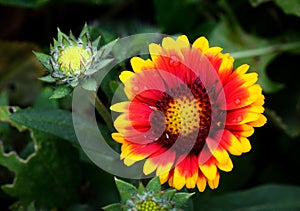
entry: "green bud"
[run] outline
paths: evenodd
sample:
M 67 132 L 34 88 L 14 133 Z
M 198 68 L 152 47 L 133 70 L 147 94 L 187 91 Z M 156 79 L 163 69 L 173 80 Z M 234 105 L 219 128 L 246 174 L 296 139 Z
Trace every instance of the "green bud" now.
M 107 55 L 112 51 L 112 47 L 115 43 L 99 50 L 98 48 L 100 39 L 100 36 L 94 41 L 91 40 L 87 24 L 86 23 L 77 39 L 70 31 L 69 37 L 58 29 L 57 39 L 53 39 L 53 44 L 50 44 L 50 56 L 42 53 L 34 52 L 34 53 L 41 64 L 47 69 L 48 75 L 40 78 L 40 80 L 50 83 L 55 83 L 59 84 L 60 90 L 55 94 L 54 98 L 62 98 L 70 90 L 66 88 L 63 91 L 62 86 L 73 88 L 80 85 L 85 89 L 95 91 L 97 88 L 97 82 L 90 76 L 106 66 L 114 60 L 111 58 L 107 58 Z M 104 51 L 106 53 L 106 57 L 103 59 Z
M 121 203 L 117 203 L 113 204 L 103 207 L 104 211 L 124 210 L 139 211 L 181 211 L 185 206 L 188 200 L 193 194 L 189 193 L 179 192 L 177 194 L 175 189 L 168 189 L 162 192 L 160 182 L 158 176 L 149 181 L 146 187 L 141 183 L 138 189 L 131 184 L 121 180 L 115 178 L 116 185 L 120 193 Z

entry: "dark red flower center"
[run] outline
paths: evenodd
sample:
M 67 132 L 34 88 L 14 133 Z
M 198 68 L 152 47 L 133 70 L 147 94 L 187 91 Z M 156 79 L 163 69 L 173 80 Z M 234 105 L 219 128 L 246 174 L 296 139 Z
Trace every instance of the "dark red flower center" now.
M 166 128 L 157 141 L 165 147 L 170 148 L 176 141 L 176 146 L 175 151 L 183 153 L 189 153 L 188 149 L 192 150 L 192 152 L 198 154 L 201 150 L 209 133 L 211 122 L 211 106 L 208 94 L 205 88 L 202 84 L 199 78 L 193 82 L 195 83 L 184 85 L 186 84 L 181 84 L 176 88 L 172 88 L 163 93 L 161 99 L 156 102 L 156 109 L 162 113 L 157 113 L 152 116 L 151 121 L 154 132 L 161 132 L 161 128 Z

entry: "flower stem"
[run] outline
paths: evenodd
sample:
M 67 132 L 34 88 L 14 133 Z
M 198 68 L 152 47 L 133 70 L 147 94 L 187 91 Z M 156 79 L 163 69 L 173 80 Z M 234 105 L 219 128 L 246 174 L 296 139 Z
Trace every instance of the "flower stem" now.
M 91 97 L 93 98 L 91 99 L 96 101 L 94 101 L 95 103 L 95 107 L 97 111 L 102 118 L 106 124 L 109 130 L 111 131 L 115 130 L 114 129 L 111 116 L 108 110 L 102 102 L 98 97 L 96 93 L 93 93 Z
M 300 42 L 292 42 L 294 43 L 278 44 L 272 45 L 254 49 L 236 52 L 231 53 L 231 56 L 235 58 L 235 59 L 239 59 L 243 58 L 259 56 L 266 54 L 275 53 L 279 52 L 284 51 L 292 50 L 300 48 Z

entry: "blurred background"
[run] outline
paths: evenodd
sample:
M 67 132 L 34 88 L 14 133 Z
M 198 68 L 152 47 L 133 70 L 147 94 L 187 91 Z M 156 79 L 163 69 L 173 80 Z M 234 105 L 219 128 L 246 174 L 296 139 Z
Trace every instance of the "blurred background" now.
M 211 46 L 221 46 L 224 52 L 229 52 L 236 58 L 235 65 L 246 63 L 250 64 L 250 71 L 258 72 L 266 99 L 265 105 L 268 122 L 264 127 L 258 128 L 251 138 L 252 148 L 250 152 L 238 157 L 233 156 L 234 168 L 232 172 L 222 174 L 218 190 L 208 190 L 193 196 L 192 204 L 186 209 L 223 210 L 246 209 L 259 210 L 295 210 L 299 208 L 300 184 L 299 170 L 300 166 L 300 88 L 299 84 L 300 34 L 300 2 L 296 0 L 172 0 L 46 0 L 0 0 L 0 106 L 12 105 L 23 108 L 32 107 L 43 109 L 70 109 L 70 98 L 62 100 L 48 100 L 54 87 L 36 79 L 46 73 L 31 51 L 48 53 L 50 44 L 57 34 L 57 26 L 64 33 L 71 31 L 77 37 L 85 23 L 90 26 L 92 37 L 101 36 L 101 46 L 117 38 L 139 33 L 156 32 L 172 35 L 186 34 L 192 42 L 200 36 L 207 36 Z M 56 144 L 43 143 L 39 145 L 41 151 L 36 159 L 27 163 L 5 158 L 4 153 L 0 158 L 0 185 L 10 184 L 18 177 L 18 186 L 0 189 L 0 210 L 26 210 L 27 206 L 35 210 L 100 210 L 100 207 L 119 200 L 112 176 L 90 163 L 82 160 L 76 147 L 63 137 L 59 137 L 60 141 Z M 9 124 L 0 111 L 0 139 L 3 143 L 5 153 L 14 151 L 22 158 L 27 159 L 35 153 L 33 137 L 28 130 L 17 130 Z M 49 160 L 56 165 L 44 167 Z M 48 139 L 57 139 L 56 134 L 51 134 Z M 123 68 L 130 67 L 125 61 Z

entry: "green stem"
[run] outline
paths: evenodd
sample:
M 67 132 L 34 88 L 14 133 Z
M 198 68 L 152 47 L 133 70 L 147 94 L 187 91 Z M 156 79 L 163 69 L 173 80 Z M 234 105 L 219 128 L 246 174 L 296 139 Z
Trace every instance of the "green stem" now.
M 235 59 L 239 59 L 243 58 L 259 56 L 272 53 L 276 53 L 278 52 L 292 50 L 300 48 L 300 42 L 293 42 L 295 43 L 277 44 L 254 49 L 236 52 L 231 53 L 231 56 L 235 58 Z
M 98 97 L 96 93 L 93 93 L 92 96 L 92 100 L 95 100 L 95 107 L 97 111 L 102 118 L 106 124 L 108 128 L 110 131 L 114 131 L 114 129 L 111 116 L 108 110 L 102 102 Z

